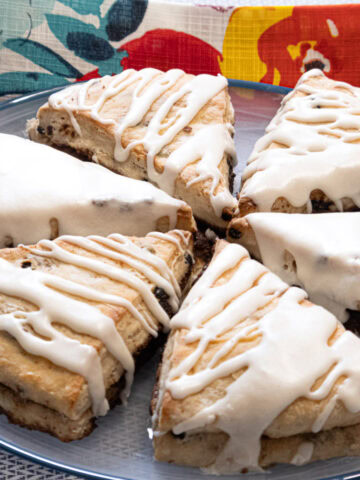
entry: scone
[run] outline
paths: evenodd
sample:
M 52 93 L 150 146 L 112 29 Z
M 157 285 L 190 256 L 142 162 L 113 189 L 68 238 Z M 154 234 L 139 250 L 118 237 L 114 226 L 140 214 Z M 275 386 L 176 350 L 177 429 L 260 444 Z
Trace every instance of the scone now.
M 182 290 L 192 267 L 192 235 L 188 232 L 176 230 L 166 234 L 155 232 L 141 238 L 113 234 L 107 237 L 93 236 L 64 236 L 54 241 L 44 240 L 33 246 L 0 250 L 0 409 L 13 422 L 29 428 L 48 432 L 64 441 L 81 439 L 93 430 L 95 417 L 105 415 L 111 405 L 119 399 L 119 391 L 124 402 L 129 394 L 134 373 L 136 357 L 150 346 L 160 330 L 169 328 L 169 319 L 178 309 Z
M 119 176 L 100 166 L 80 161 L 60 151 L 11 135 L 0 134 L 0 233 L 0 248 L 33 243 L 45 238 L 52 239 L 64 234 L 86 235 L 91 234 L 107 235 L 115 231 L 127 235 L 144 235 L 154 230 L 165 232 L 174 228 L 193 231 L 197 228 L 190 207 L 184 202 L 175 199 L 150 184 Z
M 345 455 L 360 455 L 360 339 L 343 327 L 333 314 L 307 300 L 307 294 L 299 288 L 289 286 L 257 261 L 250 259 L 247 252 L 242 246 L 219 241 L 214 258 L 205 272 L 189 293 L 177 315 L 171 321 L 172 330 L 164 354 L 153 401 L 153 437 L 155 456 L 158 460 L 206 468 L 211 473 L 234 473 L 260 469 L 279 462 L 301 464 L 316 460 Z
M 360 118 L 358 114 L 360 106 L 360 89 L 345 83 L 328 79 L 321 70 L 315 69 L 303 74 L 294 90 L 285 97 L 279 110 L 267 128 L 264 136 L 258 140 L 250 157 L 243 175 L 243 186 L 240 193 L 240 216 L 257 211 L 278 211 L 286 213 L 308 213 L 358 210 L 360 205 Z
M 177 69 L 164 73 L 156 69 L 148 68 L 138 71 L 129 69 L 116 76 L 93 80 L 81 85 L 74 85 L 50 96 L 48 102 L 38 110 L 37 117 L 28 123 L 28 132 L 31 139 L 61 148 L 69 149 L 76 154 L 105 166 L 118 173 L 135 179 L 148 180 L 169 194 L 188 203 L 192 208 L 195 216 L 213 228 L 224 229 L 238 206 L 230 191 L 232 187 L 232 168 L 235 162 L 235 152 L 232 138 L 234 114 L 227 88 L 227 80 L 221 76 L 202 75 L 194 76 Z
M 291 285 L 296 285 L 304 288 L 309 295 L 310 300 L 326 308 L 336 315 L 338 319 L 344 322 L 349 318 L 349 311 L 360 311 L 360 212 L 349 212 L 328 214 L 313 214 L 307 215 L 264 212 L 258 212 L 239 218 L 236 222 L 236 230 L 239 234 L 238 242 L 248 249 L 252 255 L 285 281 Z

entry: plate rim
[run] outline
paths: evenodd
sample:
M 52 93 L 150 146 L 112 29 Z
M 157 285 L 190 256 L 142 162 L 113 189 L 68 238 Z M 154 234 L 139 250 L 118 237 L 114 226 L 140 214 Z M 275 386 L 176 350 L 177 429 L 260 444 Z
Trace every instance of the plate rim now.
M 28 93 L 23 94 L 13 98 L 11 98 L 3 102 L 0 102 L 0 112 L 9 108 L 15 107 L 19 104 L 27 103 L 33 100 L 39 99 L 60 90 L 70 86 L 69 84 L 64 84 L 64 85 L 43 90 L 39 90 L 34 92 Z
M 55 461 L 48 457 L 41 455 L 39 455 L 32 451 L 18 446 L 12 442 L 4 440 L 0 437 L 0 447 L 6 451 L 16 455 L 29 461 L 29 460 L 39 465 L 56 470 L 56 471 L 63 472 L 77 476 L 81 478 L 80 475 L 88 479 L 97 480 L 133 480 L 127 477 L 122 477 L 105 474 L 91 470 L 86 470 L 70 465 L 63 464 Z M 360 469 L 346 474 L 338 474 L 328 477 L 324 477 L 319 480 L 356 480 L 360 478 Z M 222 477 L 216 477 L 220 479 Z
M 0 448 L 27 460 L 51 469 L 80 477 L 80 476 L 94 480 L 133 480 L 131 478 L 110 475 L 92 470 L 80 468 L 70 464 L 60 463 L 46 456 L 37 454 L 36 452 L 21 447 L 12 442 L 5 440 L 0 434 Z M 72 85 L 66 84 L 65 85 L 54 87 L 49 89 L 41 90 L 25 94 L 8 100 L 0 104 L 0 112 L 47 96 L 52 93 Z M 228 79 L 230 86 L 276 93 L 285 94 L 292 90 L 290 88 L 256 82 L 232 79 Z M 340 474 L 324 477 L 320 480 L 353 480 L 360 479 L 360 467 L 358 470 L 344 474 Z
M 38 90 L 26 93 L 23 94 L 0 103 L 0 111 L 16 105 L 26 103 L 35 99 L 45 97 L 55 92 L 71 86 L 87 82 L 73 82 L 46 89 Z M 259 82 L 227 78 L 230 87 L 238 87 L 273 93 L 285 94 L 290 92 L 293 88 Z

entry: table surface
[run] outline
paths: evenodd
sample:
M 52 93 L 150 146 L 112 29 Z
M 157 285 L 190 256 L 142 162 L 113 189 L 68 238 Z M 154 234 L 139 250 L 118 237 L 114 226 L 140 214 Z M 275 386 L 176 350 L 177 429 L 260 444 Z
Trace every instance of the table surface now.
M 53 470 L 31 462 L 0 449 L 0 476 L 1 480 L 79 480 L 79 477 L 78 477 Z

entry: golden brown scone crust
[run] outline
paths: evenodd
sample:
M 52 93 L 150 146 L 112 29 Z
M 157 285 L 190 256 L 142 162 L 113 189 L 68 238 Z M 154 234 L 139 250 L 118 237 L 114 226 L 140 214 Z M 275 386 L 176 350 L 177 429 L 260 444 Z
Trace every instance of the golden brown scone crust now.
M 185 204 L 180 207 L 177 212 L 177 219 L 176 223 L 175 228 L 181 230 L 185 230 L 191 232 L 196 232 L 197 228 L 196 223 L 193 216 L 191 207 Z M 158 219 L 156 223 L 156 230 L 160 232 L 164 232 L 164 233 L 169 231 L 170 221 L 168 216 L 165 216 Z
M 334 212 L 338 210 L 335 204 L 326 195 L 321 189 L 314 189 L 310 195 L 310 200 L 312 204 L 312 209 L 313 213 L 328 212 Z M 307 205 L 305 204 L 299 207 L 294 207 L 285 197 L 279 197 L 272 205 L 271 211 L 275 212 L 294 213 L 307 213 Z M 337 86 L 336 82 L 323 75 L 317 76 L 309 76 L 302 84 L 316 87 L 320 89 L 325 88 L 329 90 L 341 90 L 341 87 Z M 243 195 L 242 191 L 245 187 L 247 182 L 251 177 L 243 178 L 242 190 L 239 195 L 239 215 L 243 216 L 260 210 L 253 200 Z M 349 197 L 341 199 L 344 211 L 360 210 Z M 267 149 L 273 149 L 284 148 L 284 145 L 274 142 L 267 147 Z M 297 91 L 294 95 L 300 97 L 305 95 L 302 91 Z M 236 222 L 235 226 L 230 224 L 230 228 L 236 228 Z M 345 92 L 349 94 L 348 90 Z M 255 171 L 253 175 L 257 173 Z
M 313 446 L 313 452 L 308 461 L 324 460 L 336 457 L 353 456 L 360 456 L 360 424 L 321 432 L 316 434 L 303 434 L 277 439 L 264 436 L 261 440 L 261 450 L 259 460 L 259 465 L 264 468 L 280 463 L 291 463 L 300 446 L 304 442 L 311 442 Z M 207 467 L 211 465 L 224 447 L 228 436 L 222 432 L 204 432 L 179 438 L 170 433 L 154 438 L 155 459 L 161 461 L 197 467 Z
M 76 112 L 75 117 L 81 129 L 82 135 L 78 135 L 73 128 L 67 112 L 63 110 L 54 110 L 47 103 L 38 110 L 36 121 L 31 121 L 28 126 L 28 132 L 31 139 L 40 142 L 53 146 L 71 148 L 73 152 L 89 160 L 94 160 L 117 173 L 137 179 L 148 180 L 146 161 L 146 151 L 141 143 L 133 148 L 127 161 L 121 163 L 116 161 L 113 156 L 115 144 L 114 125 L 104 125 L 93 120 L 87 112 Z M 165 146 L 155 158 L 155 167 L 161 172 L 168 156 L 204 125 L 234 123 L 234 115 L 228 91 L 224 89 L 211 99 L 192 120 L 174 139 L 171 143 Z M 232 215 L 232 211 L 223 211 L 223 219 L 218 218 L 214 213 L 210 200 L 211 179 L 197 182 L 187 188 L 186 183 L 196 176 L 195 165 L 191 164 L 184 168 L 176 181 L 174 197 L 184 200 L 192 207 L 195 216 L 211 226 L 225 228 Z M 173 87 L 166 91 L 154 102 L 145 116 L 136 127 L 130 127 L 125 130 L 122 136 L 122 145 L 125 149 L 131 142 L 144 138 L 147 126 L 155 113 L 171 94 L 180 89 L 182 85 L 192 79 L 195 75 L 184 74 Z M 118 121 L 128 112 L 137 81 L 113 97 L 107 100 L 101 111 L 102 118 L 113 118 Z M 225 154 L 219 166 L 222 176 L 215 192 L 230 188 L 232 170 L 229 156 Z M 93 85 L 89 90 L 89 103 L 96 101 L 105 86 L 112 80 L 108 77 L 103 77 L 99 83 Z M 185 105 L 186 97 L 176 102 L 166 119 L 174 118 L 178 110 Z
M 58 415 L 66 417 L 68 422 L 73 425 L 85 423 L 80 430 L 84 432 L 90 432 L 91 404 L 87 383 L 83 377 L 53 364 L 45 358 L 35 356 L 24 351 L 14 338 L 5 332 L 0 332 L 0 385 L 17 397 L 18 406 L 12 407 L 13 401 L 11 395 L 5 395 L 0 402 L 0 407 L 16 422 L 34 428 L 36 424 L 56 435 L 57 431 L 51 425 L 45 426 L 46 420 L 42 417 L 36 418 L 36 411 L 40 416 L 43 407 Z M 25 248 L 21 246 L 17 248 L 0 250 L 0 257 L 20 267 L 25 262 L 27 267 L 76 282 L 106 293 L 116 295 L 130 301 L 140 312 L 147 311 L 159 329 L 161 329 L 159 322 L 149 311 L 139 292 L 120 282 L 80 267 L 32 254 Z M 139 238 L 131 237 L 135 244 L 148 249 L 164 260 L 169 265 L 180 284 L 184 282 L 190 273 L 192 262 L 192 235 L 188 232 L 182 232 L 189 241 L 189 246 L 182 251 L 172 242 L 152 237 Z M 147 347 L 153 338 L 140 322 L 131 315 L 124 307 L 82 300 L 93 305 L 112 319 L 131 353 L 135 356 Z M 78 333 L 61 324 L 53 324 L 57 329 L 66 335 L 94 347 L 97 351 L 101 360 L 106 390 L 118 383 L 124 371 L 122 366 L 106 349 L 100 340 L 90 336 Z M 123 263 L 83 249 L 60 239 L 55 242 L 70 252 L 99 260 L 107 264 L 120 266 L 125 270 L 135 274 L 156 289 L 143 274 Z M 0 314 L 16 310 L 25 311 L 37 310 L 35 306 L 23 299 L 6 296 L 0 293 Z M 34 404 L 34 414 L 26 421 L 28 407 L 19 409 L 20 400 Z M 61 436 L 71 441 L 70 432 L 67 438 L 65 434 Z M 175 232 L 169 234 L 181 240 Z M 19 417 L 21 409 L 25 413 Z M 75 438 L 81 438 L 77 432 Z
M 244 369 L 225 377 L 218 378 L 198 393 L 190 395 L 182 399 L 174 399 L 166 388 L 161 389 L 171 369 L 176 367 L 193 352 L 197 345 L 193 343 L 186 343 L 185 339 L 188 329 L 175 329 L 170 335 L 164 352 L 157 386 L 154 390 L 152 406 L 155 420 L 154 429 L 165 435 L 154 436 L 155 454 L 157 458 L 172 462 L 174 455 L 178 455 L 182 464 L 186 456 L 192 457 L 188 451 L 181 451 L 182 447 L 181 439 L 174 437 L 171 432 L 174 427 L 184 421 L 188 420 L 202 410 L 215 403 L 225 395 L 227 387 L 233 383 L 234 379 L 243 374 Z M 282 411 L 273 421 L 264 432 L 264 436 L 272 440 L 276 439 L 286 448 L 286 438 L 307 434 L 311 434 L 314 423 L 346 377 L 340 377 L 335 383 L 328 396 L 321 400 L 313 400 L 305 398 L 299 398 Z M 203 443 L 203 448 L 198 449 L 199 457 L 192 465 L 196 465 L 209 455 L 213 458 L 226 441 L 228 436 L 210 424 L 198 431 L 187 433 L 184 438 L 192 439 L 196 443 Z M 338 401 L 322 428 L 325 431 L 355 425 L 360 422 L 360 413 L 352 413 L 347 410 L 342 402 Z M 193 374 L 204 369 L 213 356 L 224 344 L 220 341 L 210 343 L 192 370 Z M 241 323 L 242 328 L 254 324 L 266 314 L 273 310 L 280 297 L 276 297 L 263 308 L 259 310 Z M 239 342 L 228 355 L 234 357 L 258 345 L 261 340 L 261 336 L 257 336 L 244 342 Z M 336 327 L 328 339 L 329 345 L 333 344 L 346 330 L 338 321 Z M 223 284 L 234 273 L 233 269 L 226 271 L 214 285 Z M 214 259 L 227 244 L 224 240 L 219 240 L 216 246 Z M 313 390 L 318 388 L 326 378 L 327 374 L 319 378 L 313 386 Z M 184 449 L 188 447 L 196 456 L 197 447 L 187 445 Z M 312 304 L 305 300 L 300 303 L 305 309 Z M 224 339 L 234 335 L 236 330 L 225 333 Z M 174 443 L 175 439 L 178 450 L 175 454 L 171 447 Z M 208 444 L 209 452 L 204 451 Z M 170 442 L 166 447 L 167 438 Z M 284 443 L 279 441 L 285 438 Z M 168 453 L 169 457 L 165 458 Z
M 227 232 L 227 240 L 230 242 L 234 242 L 239 243 L 245 247 L 253 257 L 261 261 L 261 257 L 254 232 L 246 218 L 247 217 L 238 217 L 233 220 L 229 225 Z

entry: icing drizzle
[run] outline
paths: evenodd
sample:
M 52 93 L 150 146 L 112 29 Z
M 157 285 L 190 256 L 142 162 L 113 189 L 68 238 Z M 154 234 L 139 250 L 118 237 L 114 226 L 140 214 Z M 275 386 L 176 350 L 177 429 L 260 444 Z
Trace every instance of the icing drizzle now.
M 285 97 L 277 114 L 267 127 L 265 136 L 258 140 L 243 175 L 244 185 L 240 196 L 250 198 L 257 204 L 260 211 L 270 211 L 275 201 L 284 196 L 294 207 L 306 206 L 310 214 L 312 207 L 309 197 L 313 190 L 320 189 L 335 205 L 339 212 L 343 210 L 342 199 L 349 198 L 356 206 L 360 208 L 360 192 L 358 179 L 360 172 L 360 90 L 346 83 L 331 81 L 331 89 L 322 85 L 310 85 L 307 81 L 313 77 L 325 78 L 322 71 L 315 69 L 304 74 L 293 91 Z M 268 148 L 274 141 L 285 148 Z
M 245 468 L 259 470 L 258 462 L 261 445 L 261 436 L 277 417 L 290 405 L 299 398 L 304 397 L 315 401 L 327 398 L 329 394 L 336 393 L 336 400 L 342 401 L 348 410 L 354 413 L 360 411 L 360 340 L 350 332 L 344 332 L 331 346 L 327 342 L 339 324 L 334 316 L 321 307 L 302 303 L 307 294 L 299 288 L 290 287 L 256 261 L 250 259 L 245 249 L 238 245 L 228 244 L 217 256 L 190 292 L 181 309 L 171 322 L 172 329 L 187 329 L 181 340 L 193 345 L 192 352 L 171 369 L 163 387 L 167 389 L 173 398 L 180 400 L 203 391 L 216 380 L 233 374 L 233 381 L 225 390 L 223 397 L 199 411 L 173 428 L 173 433 L 193 432 L 205 428 L 218 429 L 227 433 L 229 438 L 225 446 L 209 469 L 210 473 L 223 473 L 238 472 Z M 336 402 L 330 401 L 313 426 L 313 432 L 318 431 L 326 422 Z M 314 390 L 316 380 L 327 373 L 326 379 Z M 346 378 L 334 393 L 336 382 L 343 374 Z M 273 302 L 273 308 L 257 312 Z M 238 345 L 244 345 L 239 354 L 234 348 Z M 225 272 L 231 276 L 225 281 L 222 276 Z
M 176 229 L 172 231 L 173 235 L 175 232 L 176 236 L 172 235 L 167 234 L 169 233 L 155 232 L 150 232 L 147 236 L 153 237 L 156 238 L 170 242 L 175 244 L 180 251 L 184 251 L 183 245 L 181 244 L 188 245 L 188 241 L 185 236 L 183 231 Z
M 127 128 L 136 126 L 144 119 L 154 102 L 163 94 L 172 89 L 185 74 L 182 70 L 174 69 L 164 73 L 156 69 L 148 68 L 138 71 L 129 69 L 111 78 L 105 77 L 105 86 L 94 103 L 88 103 L 92 87 L 103 84 L 98 80 L 92 80 L 82 85 L 72 86 L 49 97 L 49 105 L 55 109 L 64 109 L 69 115 L 76 132 L 81 136 L 81 130 L 73 112 L 85 112 L 96 121 L 106 125 L 114 125 L 115 146 L 114 157 L 118 162 L 126 162 L 131 151 L 137 145 L 142 144 L 147 152 L 147 172 L 150 180 L 171 195 L 175 193 L 175 181 L 185 167 L 196 162 L 195 178 L 187 182 L 187 187 L 199 181 L 211 180 L 210 195 L 211 204 L 217 216 L 221 217 L 223 207 L 236 208 L 236 202 L 227 187 L 218 188 L 222 175 L 219 166 L 225 154 L 229 155 L 235 165 L 235 150 L 231 134 L 233 130 L 232 125 L 216 124 L 208 124 L 196 131 L 178 148 L 174 150 L 164 162 L 163 171 L 159 172 L 155 165 L 156 156 L 182 131 L 211 99 L 227 86 L 227 80 L 221 75 L 215 76 L 203 74 L 194 77 L 169 94 L 150 120 L 142 139 L 132 142 L 124 148 L 122 142 L 123 133 Z M 110 117 L 101 113 L 107 101 L 136 83 L 130 105 L 126 114 L 121 118 Z M 177 102 L 185 97 L 187 103 L 181 107 L 176 107 L 175 116 L 171 115 Z
M 310 461 L 313 454 L 314 448 L 314 444 L 311 442 L 302 442 L 299 446 L 297 451 L 290 463 L 294 465 L 299 466 L 303 465 L 309 462 Z
M 47 358 L 55 364 L 81 375 L 86 379 L 92 401 L 94 415 L 105 415 L 109 407 L 105 395 L 105 389 L 100 358 L 94 348 L 64 335 L 52 325 L 53 321 L 62 324 L 78 332 L 90 335 L 102 341 L 106 348 L 121 364 L 125 371 L 126 386 L 122 394 L 124 402 L 129 395 L 134 373 L 134 361 L 130 351 L 116 328 L 113 320 L 87 301 L 124 307 L 153 336 L 157 336 L 157 326 L 146 310 L 137 308 L 127 299 L 97 289 L 53 274 L 35 270 L 21 268 L 0 258 L 0 292 L 6 295 L 21 298 L 35 305 L 37 310 L 28 312 L 20 310 L 0 315 L 0 329 L 9 332 L 27 352 Z M 126 285 L 138 292 L 151 313 L 166 329 L 169 325 L 169 318 L 158 302 L 148 282 L 157 285 L 165 291 L 170 305 L 176 311 L 179 305 L 180 288 L 170 268 L 163 259 L 138 246 L 128 238 L 118 234 L 113 234 L 106 238 L 97 236 L 86 237 L 64 236 L 55 242 L 43 240 L 34 247 L 25 247 L 32 257 L 44 257 L 85 269 Z M 60 241 L 83 250 L 81 254 L 75 253 L 64 247 Z M 116 262 L 116 264 L 102 261 L 88 254 L 96 254 Z M 121 263 L 126 264 L 131 270 L 122 268 Z M 80 297 L 86 301 L 79 301 L 73 297 Z M 33 333 L 27 327 L 32 327 Z
M 299 285 L 307 291 L 311 300 L 323 306 L 331 311 L 342 321 L 346 321 L 348 317 L 346 309 L 358 310 L 360 303 L 360 248 L 359 244 L 360 232 L 360 212 L 303 215 L 301 214 L 263 213 L 250 214 L 245 217 L 253 229 L 259 248 L 262 262 L 272 271 L 288 283 Z M 297 269 L 289 268 L 285 261 L 285 252 L 289 252 L 294 257 Z

